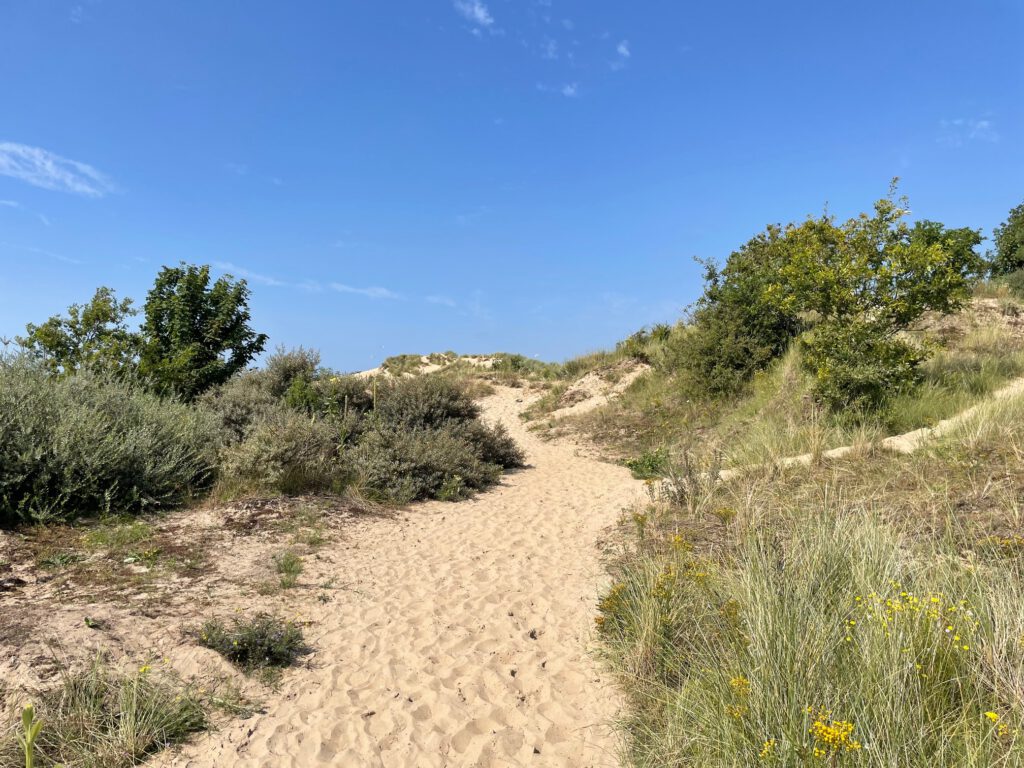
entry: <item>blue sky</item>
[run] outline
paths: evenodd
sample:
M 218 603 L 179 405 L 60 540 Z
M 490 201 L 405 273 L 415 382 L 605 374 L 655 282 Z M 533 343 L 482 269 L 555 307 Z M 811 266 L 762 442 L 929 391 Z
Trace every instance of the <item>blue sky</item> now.
M 343 371 L 369 367 L 387 355 L 406 352 L 510 350 L 555 360 L 610 344 L 647 323 L 674 319 L 701 291 L 695 256 L 721 258 L 765 225 L 828 209 L 845 218 L 869 206 L 898 174 L 916 216 L 991 230 L 1024 196 L 1024 4 L 1017 0 L 719 2 L 570 0 L 339 0 L 315 2 L 206 2 L 114 0 L 3 0 L 0 13 L 0 334 L 10 336 L 108 285 L 141 301 L 160 266 L 184 260 L 249 278 L 254 322 L 276 344 L 318 346 L 326 363 Z

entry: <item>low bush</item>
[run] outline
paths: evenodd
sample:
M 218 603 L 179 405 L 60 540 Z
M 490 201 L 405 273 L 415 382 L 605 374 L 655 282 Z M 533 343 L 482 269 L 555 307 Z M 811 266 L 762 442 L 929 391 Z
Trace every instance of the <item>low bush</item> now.
M 1024 269 L 1018 269 L 1006 274 L 999 279 L 1004 284 L 1005 284 L 1012 295 L 1018 298 L 1024 298 Z
M 471 491 L 482 489 L 496 482 L 503 468 L 500 464 L 484 462 L 478 455 L 472 445 L 451 429 L 407 429 L 379 424 L 368 432 L 350 454 L 353 469 L 358 473 L 367 491 L 381 499 L 401 504 L 413 501 L 444 496 L 447 501 L 467 496 Z
M 845 322 L 822 323 L 801 338 L 803 366 L 814 376 L 816 394 L 823 403 L 835 411 L 846 408 L 864 411 L 876 409 L 889 397 L 919 382 L 922 375 L 920 365 L 928 356 L 924 350 L 874 327 L 871 323 L 849 320 Z
M 230 625 L 221 620 L 208 620 L 196 633 L 201 644 L 219 653 L 236 666 L 249 673 L 270 668 L 284 668 L 292 665 L 306 650 L 301 629 L 296 624 L 265 613 L 261 613 L 249 618 L 236 618 Z
M 247 371 L 238 375 L 222 385 L 209 390 L 200 397 L 199 404 L 213 414 L 218 421 L 221 431 L 221 441 L 226 444 L 240 443 L 245 439 L 255 425 L 266 419 L 268 415 L 279 408 L 279 399 L 273 395 L 265 377 L 261 371 Z
M 0 520 L 0 525 L 57 519 L 70 520 L 80 516 L 109 512 L 132 513 L 174 505 L 209 487 L 215 474 L 217 434 L 215 422 L 206 412 L 149 393 L 128 382 L 87 372 L 56 379 L 28 360 L 20 357 L 0 360 Z
M 82 672 L 64 673 L 60 687 L 51 694 L 44 696 L 37 709 L 37 721 L 41 726 L 34 743 L 34 767 L 41 768 L 126 768 L 140 764 L 148 757 L 169 746 L 181 743 L 194 733 L 204 730 L 208 724 L 202 701 L 195 690 L 170 674 L 145 667 L 128 674 L 117 673 L 98 660 Z M 0 742 L 0 762 L 6 766 L 26 765 L 21 746 L 13 738 Z
M 442 377 L 432 376 L 423 376 L 413 378 L 397 379 L 383 383 L 378 387 L 375 415 L 380 421 L 390 426 L 403 429 L 437 429 L 454 422 L 459 423 L 475 419 L 479 416 L 480 408 L 468 396 L 461 386 Z
M 245 440 L 225 447 L 222 452 L 220 490 L 225 495 L 257 491 L 290 494 L 343 488 L 346 475 L 339 454 L 339 430 L 329 422 L 299 413 L 278 404 L 253 425 Z

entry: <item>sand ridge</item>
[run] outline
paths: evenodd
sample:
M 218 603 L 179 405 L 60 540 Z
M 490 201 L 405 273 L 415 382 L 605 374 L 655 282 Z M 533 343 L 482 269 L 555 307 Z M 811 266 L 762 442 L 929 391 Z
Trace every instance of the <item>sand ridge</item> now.
M 429 766 L 549 766 L 591 768 L 615 766 L 617 745 L 610 725 L 617 712 L 617 693 L 591 654 L 596 600 L 604 580 L 596 543 L 624 507 L 637 500 L 643 487 L 626 469 L 577 455 L 572 446 L 544 442 L 526 430 L 518 415 L 528 404 L 522 390 L 503 388 L 483 401 L 485 420 L 503 422 L 527 453 L 529 467 L 506 476 L 500 487 L 458 505 L 435 502 L 415 506 L 401 519 L 363 521 L 336 547 L 338 598 L 307 615 L 307 637 L 315 651 L 306 668 L 290 671 L 263 713 L 203 736 L 179 753 L 160 756 L 155 764 L 191 768 L 233 766 L 384 766 L 388 768 L 425 768 Z

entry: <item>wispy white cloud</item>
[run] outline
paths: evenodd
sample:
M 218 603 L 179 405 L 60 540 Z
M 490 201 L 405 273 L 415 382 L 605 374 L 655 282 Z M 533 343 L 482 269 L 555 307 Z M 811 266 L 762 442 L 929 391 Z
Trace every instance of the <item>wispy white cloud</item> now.
M 618 71 L 624 69 L 632 55 L 630 44 L 628 40 L 621 40 L 616 47 L 616 54 L 617 58 L 611 63 L 611 67 L 614 71 Z
M 400 299 L 399 295 L 384 287 L 374 286 L 363 288 L 350 286 L 345 284 L 337 283 L 330 283 L 330 288 L 338 292 L 361 295 L 371 299 L 386 299 L 391 300 Z
M 71 9 L 69 13 L 69 20 L 75 24 L 81 24 L 85 18 L 85 8 L 80 4 L 76 4 Z
M 0 175 L 11 177 L 44 189 L 73 193 L 88 197 L 99 198 L 116 190 L 110 179 L 88 164 L 65 158 L 42 148 L 11 142 L 0 142 Z
M 224 165 L 225 169 L 239 176 L 243 176 L 247 174 L 249 169 L 247 164 L 231 162 L 226 162 Z
M 495 21 L 487 6 L 480 0 L 454 0 L 454 8 L 466 19 L 479 27 L 488 28 L 492 27 Z
M 50 219 L 45 215 L 41 213 L 35 214 L 39 220 L 44 226 L 48 227 L 52 226 Z
M 83 264 L 81 260 L 35 247 L 17 245 L 6 242 L 0 242 L 0 249 L 6 248 L 44 256 L 66 263 L 73 264 Z
M 255 272 L 229 262 L 217 261 L 212 263 L 216 268 L 234 275 L 259 284 L 276 287 L 287 287 L 289 283 L 270 276 Z
M 576 82 L 572 82 L 561 85 L 551 85 L 544 83 L 536 83 L 536 89 L 543 93 L 556 93 L 568 98 L 576 98 L 579 94 L 579 84 Z
M 940 131 L 936 141 L 944 146 L 959 147 L 970 142 L 996 143 L 1000 140 L 1000 136 L 991 120 L 980 118 L 958 118 L 949 120 L 945 119 L 940 121 L 939 126 Z
M 0 207 L 3 207 L 19 209 L 22 207 L 20 203 L 16 201 L 10 200 L 0 200 Z
M 425 297 L 425 301 L 432 304 L 440 305 L 452 308 L 456 308 L 457 304 L 454 299 L 446 296 L 436 295 L 433 295 Z
M 541 57 L 548 60 L 554 60 L 558 58 L 558 45 L 557 41 L 551 38 L 545 38 L 541 46 Z

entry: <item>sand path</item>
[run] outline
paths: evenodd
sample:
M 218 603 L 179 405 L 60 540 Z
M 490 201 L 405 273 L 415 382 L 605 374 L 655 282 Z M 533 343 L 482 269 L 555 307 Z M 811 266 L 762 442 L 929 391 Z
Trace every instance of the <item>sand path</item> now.
M 575 455 L 572 446 L 543 442 L 525 429 L 517 415 L 526 405 L 521 390 L 503 389 L 483 402 L 486 419 L 503 422 L 527 453 L 529 468 L 507 475 L 500 487 L 461 504 L 429 503 L 415 506 L 400 518 L 364 522 L 336 545 L 334 578 L 344 587 L 331 602 L 315 608 L 306 634 L 315 651 L 308 668 L 289 672 L 264 713 L 205 736 L 165 763 L 177 766 L 373 766 L 391 768 L 442 766 L 615 766 L 616 743 L 609 724 L 617 709 L 614 689 L 590 654 L 595 603 L 604 577 L 596 546 L 601 534 L 642 488 L 626 469 Z

